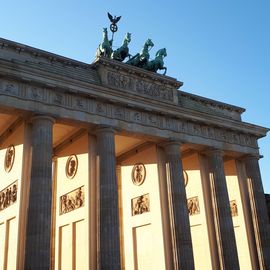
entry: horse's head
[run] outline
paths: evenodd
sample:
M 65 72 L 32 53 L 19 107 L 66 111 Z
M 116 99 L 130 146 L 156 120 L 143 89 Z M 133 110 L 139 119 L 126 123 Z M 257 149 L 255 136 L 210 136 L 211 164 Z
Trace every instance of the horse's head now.
M 145 46 L 150 47 L 152 48 L 154 45 L 154 44 L 151 39 L 147 39 L 145 43 Z
M 167 55 L 166 48 L 163 48 L 159 50 L 156 52 L 156 57 L 161 57 L 159 56 L 163 57 L 166 57 Z
M 107 28 L 103 28 L 103 35 L 106 36 L 107 36 Z
M 128 42 L 132 41 L 131 40 L 131 33 L 127 32 L 129 33 L 126 33 L 125 40 Z

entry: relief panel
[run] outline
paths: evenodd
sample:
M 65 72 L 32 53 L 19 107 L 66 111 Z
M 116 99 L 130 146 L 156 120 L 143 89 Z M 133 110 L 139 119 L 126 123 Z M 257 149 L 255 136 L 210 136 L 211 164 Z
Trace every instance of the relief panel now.
M 132 216 L 139 215 L 145 213 L 150 212 L 150 201 L 149 194 L 145 194 L 143 195 L 142 195 L 132 199 L 131 201 L 132 209 Z
M 0 191 L 0 212 L 12 205 L 17 201 L 18 182 L 18 180 L 17 179 L 16 181 L 4 189 Z
M 190 216 L 198 214 L 200 214 L 199 200 L 197 196 L 195 197 L 189 198 L 187 199 L 187 203 L 188 211 Z
M 67 213 L 79 208 L 83 207 L 85 202 L 84 201 L 85 196 L 84 191 L 84 186 L 82 186 L 60 197 L 60 215 Z
M 230 200 L 230 205 L 231 213 L 232 217 L 238 216 L 238 209 L 236 200 L 232 200 L 231 202 Z

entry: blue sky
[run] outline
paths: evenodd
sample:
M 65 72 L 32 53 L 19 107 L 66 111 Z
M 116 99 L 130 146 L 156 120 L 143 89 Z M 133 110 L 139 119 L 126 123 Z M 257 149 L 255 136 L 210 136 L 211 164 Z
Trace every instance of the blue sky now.
M 198 95 L 203 96 L 246 108 L 246 112 L 242 116 L 243 121 L 263 126 L 270 128 L 270 96 L 269 92 L 270 80 L 270 0 L 227 0 L 219 1 L 209 0 L 185 1 L 181 0 L 167 1 L 123 1 L 49 0 L 45 1 L 19 0 L 1 2 L 1 14 L 0 37 L 12 40 L 88 63 L 93 61 L 96 48 L 101 39 L 103 27 L 108 27 L 107 11 L 114 15 L 122 15 L 118 31 L 115 36 L 115 45 L 120 45 L 126 32 L 132 32 L 132 41 L 130 45 L 132 55 L 139 51 L 147 38 L 151 38 L 155 44 L 152 54 L 160 48 L 166 47 L 168 56 L 165 60 L 165 64 L 168 68 L 167 75 L 174 77 L 184 82 L 183 90 Z M 259 141 L 260 151 L 264 158 L 260 160 L 261 170 L 265 191 L 270 194 L 270 134 Z

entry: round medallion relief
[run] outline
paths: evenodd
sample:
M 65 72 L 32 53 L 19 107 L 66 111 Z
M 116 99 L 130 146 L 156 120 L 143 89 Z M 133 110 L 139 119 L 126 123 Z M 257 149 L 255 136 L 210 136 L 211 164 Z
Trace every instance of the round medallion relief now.
M 6 172 L 10 172 L 13 166 L 15 158 L 15 149 L 14 145 L 10 145 L 7 149 L 6 151 L 4 163 L 4 167 Z
M 139 185 L 137 186 L 142 185 L 145 180 L 146 176 L 146 169 L 143 163 L 136 163 L 133 167 L 131 177 L 132 175 L 132 180 L 133 184 L 137 185 Z
M 188 182 L 188 175 L 186 171 L 184 169 L 183 171 L 184 182 L 185 188 L 187 186 Z
M 71 155 L 70 157 L 69 155 L 68 161 L 67 159 L 65 170 L 67 178 L 72 179 L 76 175 L 78 167 L 78 159 L 76 155 Z

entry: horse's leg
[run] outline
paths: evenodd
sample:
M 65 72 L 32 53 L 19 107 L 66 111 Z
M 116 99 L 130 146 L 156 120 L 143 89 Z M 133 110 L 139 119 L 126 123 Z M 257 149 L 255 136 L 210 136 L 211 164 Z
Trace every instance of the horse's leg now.
M 160 69 L 165 70 L 163 74 L 164 75 L 166 75 L 167 69 L 167 67 L 163 67 Z

